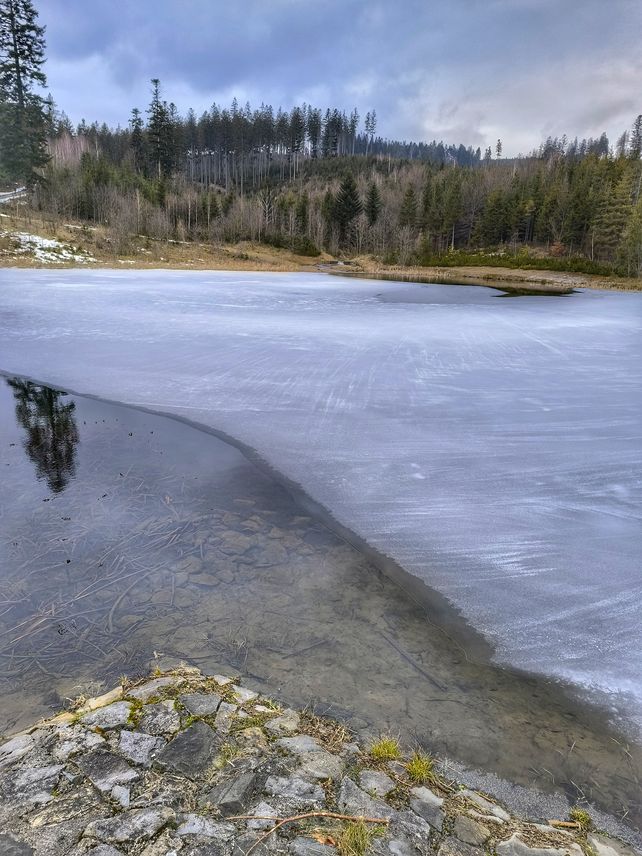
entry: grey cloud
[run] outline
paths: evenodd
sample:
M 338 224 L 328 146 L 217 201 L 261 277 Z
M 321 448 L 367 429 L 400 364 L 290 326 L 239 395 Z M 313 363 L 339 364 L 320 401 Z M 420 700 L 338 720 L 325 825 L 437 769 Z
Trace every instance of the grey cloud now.
M 588 135 L 605 130 L 615 137 L 642 110 L 637 39 L 642 25 L 642 5 L 635 0 L 563 0 L 457 0 L 448 4 L 435 0 L 402 0 L 396 3 L 361 0 L 247 0 L 242 4 L 201 0 L 116 0 L 40 0 L 41 19 L 47 24 L 50 90 L 75 121 L 81 117 L 126 123 L 131 106 L 146 106 L 151 76 L 161 77 L 167 99 L 175 101 L 182 112 L 190 105 L 198 111 L 232 95 L 289 107 L 300 98 L 326 94 L 332 106 L 378 110 L 380 131 L 390 137 L 417 139 L 435 136 L 475 145 L 490 144 L 501 135 L 507 154 L 538 145 L 542 132 Z

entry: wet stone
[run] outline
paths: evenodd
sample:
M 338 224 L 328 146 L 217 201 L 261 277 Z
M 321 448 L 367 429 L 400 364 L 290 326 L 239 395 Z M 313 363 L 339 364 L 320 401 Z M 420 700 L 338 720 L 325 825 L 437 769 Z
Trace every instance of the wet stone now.
M 119 701 L 105 707 L 100 708 L 84 716 L 82 721 L 86 727 L 95 728 L 106 730 L 123 727 L 129 724 L 132 711 L 132 703 L 124 701 Z
M 412 810 L 437 830 L 441 831 L 445 815 L 442 807 L 444 800 L 425 787 L 416 787 L 411 789 L 411 793 L 410 806 Z
M 256 784 L 257 775 L 253 772 L 244 772 L 220 783 L 207 794 L 205 802 L 218 806 L 222 815 L 242 814 Z
M 136 699 L 144 703 L 164 689 L 175 683 L 175 678 L 169 677 L 159 677 L 142 685 L 142 686 L 131 689 L 127 692 L 128 696 Z
M 86 755 L 80 756 L 76 759 L 77 766 L 98 790 L 105 793 L 110 792 L 114 786 L 124 784 L 136 780 L 139 776 L 136 770 L 132 769 L 123 758 L 109 751 L 98 749 Z
M 244 704 L 251 701 L 255 700 L 260 695 L 256 692 L 243 687 L 237 685 L 233 685 L 232 688 L 235 696 L 240 704 Z
M 162 738 L 139 732 L 124 730 L 120 733 L 118 749 L 121 754 L 134 763 L 146 767 L 150 766 L 153 755 L 159 751 L 166 743 Z
M 386 803 L 380 800 L 372 798 L 369 794 L 362 790 L 350 779 L 344 778 L 342 781 L 338 800 L 339 810 L 345 813 L 354 815 L 387 818 L 392 818 L 397 813 L 394 809 Z
M 395 785 L 391 778 L 383 773 L 372 770 L 363 770 L 360 774 L 359 780 L 361 788 L 366 791 L 373 794 L 377 797 L 385 797 L 388 793 L 394 789 Z
M 453 833 L 457 839 L 473 846 L 483 846 L 490 836 L 490 829 L 472 818 L 465 815 L 459 815 L 455 820 L 453 828 Z
M 4 856 L 32 856 L 34 849 L 27 843 L 11 835 L 0 833 L 0 853 Z
M 181 722 L 179 714 L 176 710 L 173 701 L 168 700 L 166 701 L 149 705 L 145 707 L 144 712 L 137 726 L 139 730 L 154 736 L 170 736 L 179 731 Z
M 204 693 L 193 693 L 180 696 L 179 700 L 191 715 L 198 716 L 210 716 L 215 715 L 222 700 L 220 695 L 213 693 L 206 694 Z
M 95 838 L 109 844 L 143 841 L 153 837 L 164 826 L 175 818 L 174 812 L 166 807 L 161 807 L 127 811 L 107 819 L 92 821 L 85 830 L 84 837 Z
M 297 856 L 332 856 L 337 853 L 337 849 L 332 846 L 321 844 L 313 839 L 302 837 L 297 837 L 289 845 L 289 852 Z
M 192 779 L 196 779 L 207 771 L 216 756 L 217 746 L 217 738 L 212 728 L 204 722 L 197 721 L 181 732 L 168 744 L 160 750 L 155 759 L 155 766 L 172 772 L 181 774 Z
M 265 792 L 280 799 L 286 800 L 294 806 L 302 808 L 308 807 L 313 808 L 322 807 L 326 795 L 320 786 L 295 776 L 287 777 L 269 776 L 265 784 Z

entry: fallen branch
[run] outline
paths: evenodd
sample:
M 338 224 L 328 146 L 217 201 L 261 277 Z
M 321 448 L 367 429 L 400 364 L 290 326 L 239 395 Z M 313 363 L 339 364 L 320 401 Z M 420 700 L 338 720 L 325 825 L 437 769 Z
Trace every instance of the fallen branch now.
M 267 838 L 285 824 L 313 817 L 326 817 L 334 819 L 356 822 L 370 823 L 388 825 L 390 820 L 386 818 L 377 818 L 362 816 L 355 816 L 325 811 L 315 811 L 288 817 L 279 821 L 263 835 L 255 841 L 245 855 L 247 856 L 259 845 Z M 270 820 L 278 820 L 273 816 L 245 815 L 228 817 L 227 820 L 247 820 L 251 819 Z
M 558 828 L 566 828 L 578 830 L 582 828 L 580 823 L 576 821 L 549 820 L 548 823 L 551 827 Z

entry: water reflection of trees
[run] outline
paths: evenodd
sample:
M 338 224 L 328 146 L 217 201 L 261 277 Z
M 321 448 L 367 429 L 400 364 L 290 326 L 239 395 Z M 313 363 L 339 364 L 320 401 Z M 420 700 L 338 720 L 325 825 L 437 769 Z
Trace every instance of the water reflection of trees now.
M 7 381 L 13 392 L 16 402 L 16 418 L 28 434 L 24 444 L 25 450 L 35 465 L 38 477 L 45 478 L 50 489 L 57 493 L 61 492 L 75 473 L 75 448 L 79 438 L 78 430 L 74 416 L 75 402 L 64 402 L 65 393 L 22 380 L 12 379 Z

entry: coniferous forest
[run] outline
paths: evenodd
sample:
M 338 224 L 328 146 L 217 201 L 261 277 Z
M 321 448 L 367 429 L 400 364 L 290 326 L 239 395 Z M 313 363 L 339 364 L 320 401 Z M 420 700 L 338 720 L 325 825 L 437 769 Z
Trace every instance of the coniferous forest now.
M 159 79 L 150 81 L 150 104 L 132 109 L 128 126 L 113 128 L 98 123 L 73 125 L 50 96 L 43 99 L 45 39 L 31 0 L 0 0 L 0 181 L 7 187 L 25 184 L 30 190 L 30 206 L 52 221 L 74 219 L 104 226 L 113 252 L 123 252 L 136 235 L 158 240 L 224 242 L 255 241 L 314 255 L 323 250 L 339 255 L 372 254 L 391 264 L 491 264 L 642 276 L 642 114 L 613 142 L 604 133 L 597 139 L 548 138 L 536 151 L 513 158 L 502 157 L 502 140 L 484 151 L 452 143 L 395 141 L 378 135 L 376 109 L 365 114 L 303 104 L 288 111 L 268 105 L 215 105 L 198 117 L 192 109 L 183 115 L 165 97 Z

